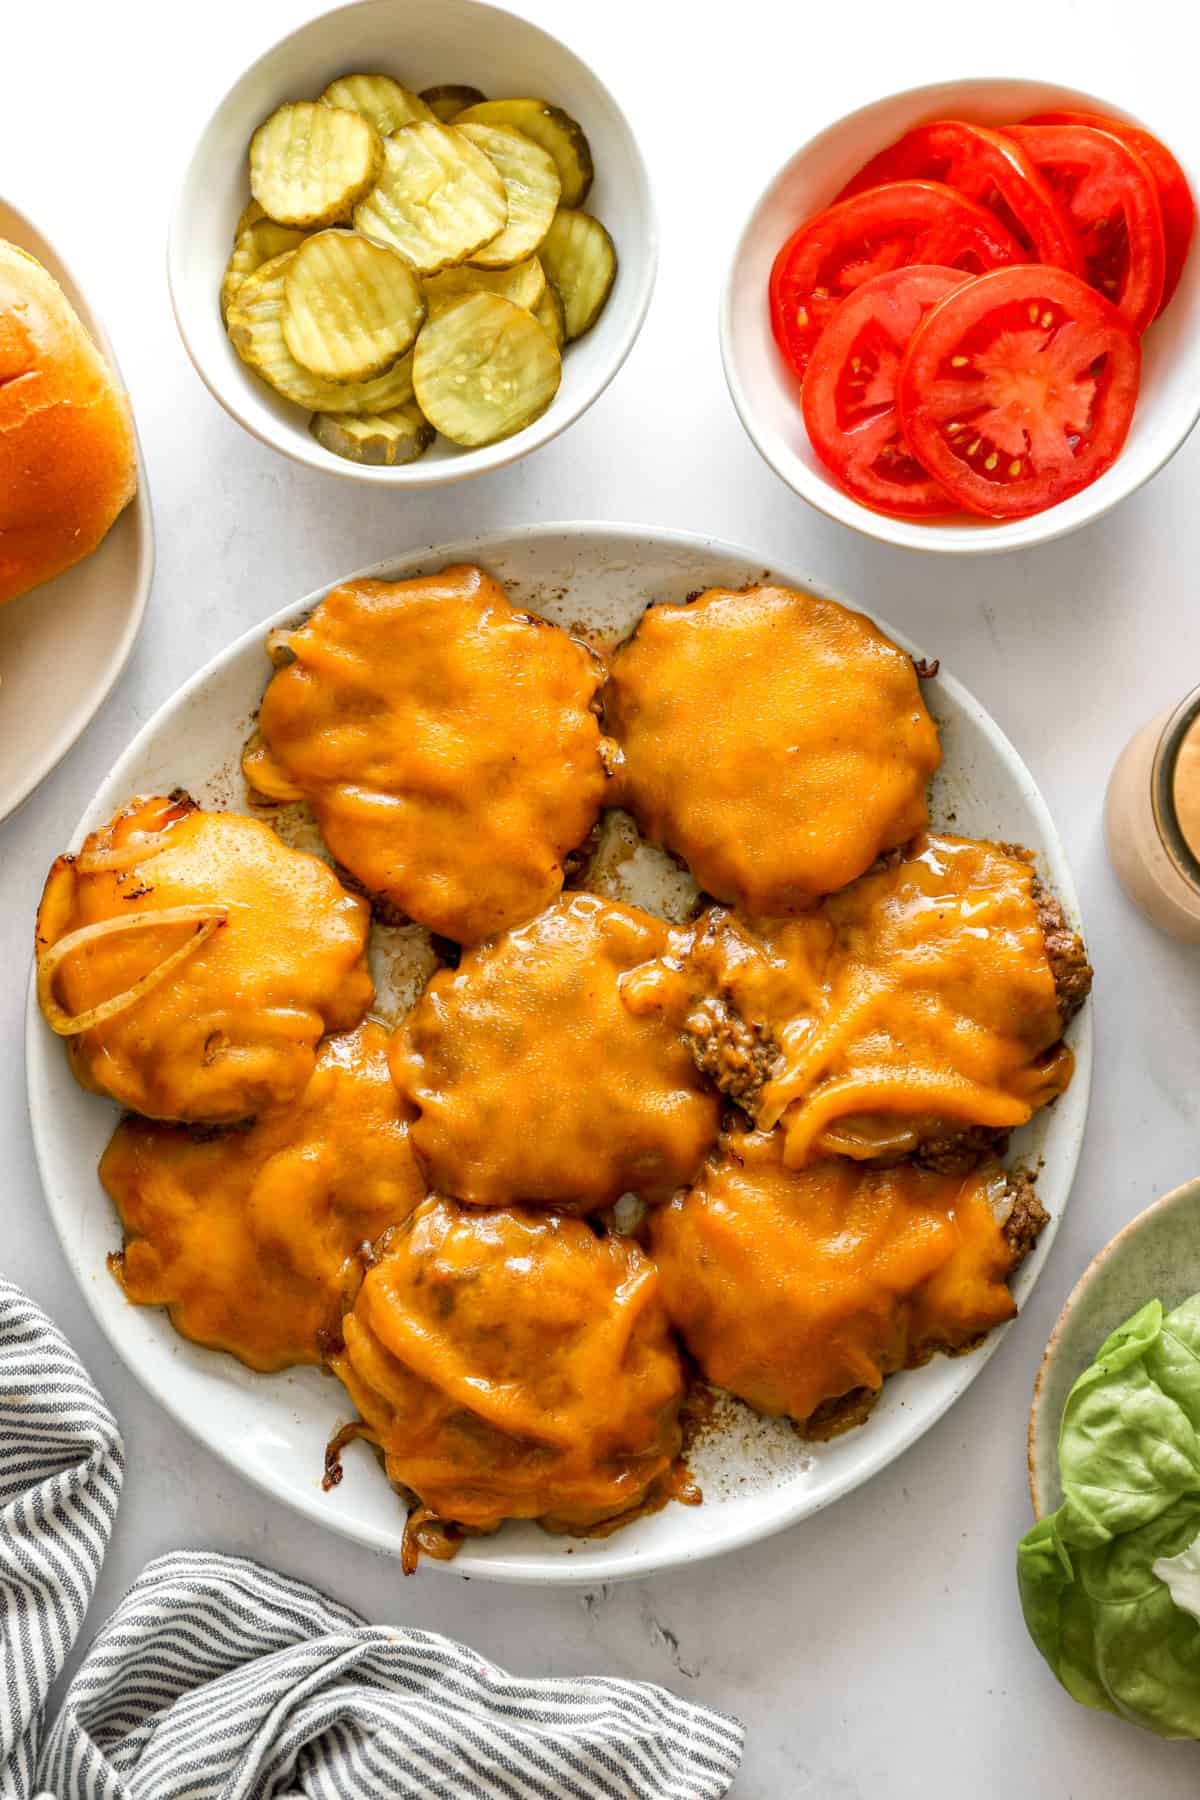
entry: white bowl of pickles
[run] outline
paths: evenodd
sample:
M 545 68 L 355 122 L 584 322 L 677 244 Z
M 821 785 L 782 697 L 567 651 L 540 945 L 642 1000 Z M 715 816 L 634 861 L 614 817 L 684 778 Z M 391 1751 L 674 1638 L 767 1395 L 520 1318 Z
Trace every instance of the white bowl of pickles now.
M 629 125 L 607 89 L 570 50 L 536 26 L 477 0 L 360 0 L 309 22 L 262 56 L 227 94 L 201 136 L 186 174 L 171 227 L 168 266 L 174 311 L 188 354 L 217 401 L 257 438 L 308 466 L 387 486 L 436 486 L 502 466 L 549 441 L 584 412 L 620 368 L 642 325 L 655 278 L 656 233 L 647 172 Z

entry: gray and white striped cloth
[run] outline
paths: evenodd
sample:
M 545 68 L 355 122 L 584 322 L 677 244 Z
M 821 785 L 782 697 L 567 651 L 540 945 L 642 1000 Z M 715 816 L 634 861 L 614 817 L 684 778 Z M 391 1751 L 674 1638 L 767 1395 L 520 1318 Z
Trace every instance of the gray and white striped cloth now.
M 739 1768 L 743 1733 L 737 1721 L 648 1684 L 604 1678 L 523 1679 L 511 1676 L 461 1644 L 425 1631 L 367 1624 L 318 1591 L 246 1560 L 182 1551 L 154 1560 L 98 1633 L 47 1730 L 46 1696 L 83 1624 L 120 1496 L 124 1463 L 118 1425 L 63 1337 L 35 1304 L 0 1276 L 0 1795 L 15 1800 L 266 1800 L 267 1796 L 311 1796 L 313 1800 L 695 1800 L 720 1800 Z

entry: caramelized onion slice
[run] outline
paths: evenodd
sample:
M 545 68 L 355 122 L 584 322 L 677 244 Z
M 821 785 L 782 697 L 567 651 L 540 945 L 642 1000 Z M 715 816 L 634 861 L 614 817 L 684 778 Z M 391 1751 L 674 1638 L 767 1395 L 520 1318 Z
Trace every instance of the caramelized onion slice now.
M 135 833 L 119 845 L 79 852 L 71 861 L 76 873 L 83 876 L 105 873 L 125 872 L 161 853 L 167 847 L 171 830 L 187 813 L 170 820 L 157 831 Z
M 242 774 L 253 796 L 259 796 L 264 802 L 289 803 L 304 799 L 303 791 L 289 780 L 275 761 L 260 733 L 256 730 L 247 741 L 242 754 Z
M 271 629 L 265 640 L 266 653 L 276 668 L 281 668 L 296 660 L 295 653 L 291 644 L 293 627 L 279 627 Z
M 222 907 L 198 904 L 146 910 L 91 923 L 65 935 L 38 953 L 37 986 L 39 1004 L 49 1026 L 60 1036 L 76 1036 L 110 1019 L 131 1006 L 158 985 L 225 923 L 229 913 Z M 124 991 L 79 1014 L 69 1015 L 51 991 L 55 973 L 65 958 L 86 945 L 127 931 L 194 922 L 197 928 L 190 938 Z
M 1008 1172 L 1001 1166 L 997 1165 L 995 1169 L 988 1172 L 984 1185 L 984 1196 L 997 1224 L 1003 1224 L 1012 1208 L 1013 1196 L 1010 1190 Z
M 450 1561 L 456 1556 L 467 1533 L 464 1528 L 452 1521 L 444 1520 L 431 1508 L 418 1503 L 410 1509 L 407 1516 L 402 1542 L 401 1566 L 405 1576 L 415 1572 L 422 1554 L 435 1561 Z

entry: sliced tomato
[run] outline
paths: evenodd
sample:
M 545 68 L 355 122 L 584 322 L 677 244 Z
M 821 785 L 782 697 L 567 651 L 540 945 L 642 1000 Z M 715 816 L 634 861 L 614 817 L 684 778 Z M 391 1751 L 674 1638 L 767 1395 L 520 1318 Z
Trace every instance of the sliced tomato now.
M 974 273 L 1023 260 L 1017 239 L 987 209 L 940 183 L 905 181 L 874 189 L 832 206 L 801 224 L 779 251 L 772 270 L 769 292 L 772 326 L 778 345 L 796 373 L 802 376 L 815 343 L 840 302 L 850 292 L 875 275 L 915 263 L 934 264 Z
M 1085 278 L 1119 308 L 1139 332 L 1145 329 L 1158 310 L 1164 288 L 1165 246 L 1163 223 L 1154 181 L 1141 155 L 1106 131 L 1073 125 L 1016 125 L 1005 131 L 1026 153 L 1059 196 L 1083 245 Z
M 1010 519 L 1039 512 L 1087 486 L 1114 462 L 1124 443 L 1137 398 L 1141 348 L 1130 320 L 1093 288 L 1066 271 L 1031 265 L 987 274 L 955 291 L 931 310 L 911 337 L 897 383 L 897 404 L 906 441 L 915 457 L 958 503 L 976 514 Z
M 1143 128 L 1105 115 L 1082 112 L 1056 111 L 1036 115 L 1023 122 L 1027 124 L 1080 124 L 1107 131 L 1141 156 L 1151 175 L 1157 191 L 1163 222 L 1165 245 L 1165 269 L 1163 293 L 1158 310 L 1160 315 L 1175 291 L 1190 247 L 1194 224 L 1194 203 L 1186 175 L 1171 151 L 1151 133 Z
M 836 197 L 841 200 L 889 181 L 912 179 L 937 180 L 963 193 L 995 213 L 1021 244 L 1029 259 L 1082 272 L 1082 252 L 1075 233 L 1046 181 L 1018 145 L 995 131 L 959 121 L 939 121 L 918 126 L 870 160 Z
M 972 278 L 947 268 L 917 265 L 871 278 L 841 303 L 814 350 L 803 383 L 802 400 L 805 423 L 815 452 L 852 496 L 873 509 L 899 517 L 933 517 L 957 510 L 954 502 L 913 456 L 903 437 L 896 407 L 896 386 L 904 353 L 913 332 L 931 308 Z

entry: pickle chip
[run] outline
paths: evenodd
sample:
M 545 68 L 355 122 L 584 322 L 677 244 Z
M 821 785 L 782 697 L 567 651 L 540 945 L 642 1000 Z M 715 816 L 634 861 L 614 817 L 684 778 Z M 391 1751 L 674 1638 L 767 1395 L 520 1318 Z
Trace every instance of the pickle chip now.
M 388 369 L 413 343 L 425 316 L 425 303 L 411 266 L 396 252 L 351 231 L 326 230 L 304 240 L 285 270 L 282 330 L 286 345 L 297 362 L 317 376 L 332 382 L 364 382 Z
M 411 402 L 382 414 L 360 416 L 316 414 L 309 423 L 312 434 L 322 446 L 340 457 L 371 466 L 398 466 L 418 460 L 437 434 L 415 403 Z
M 562 109 L 535 98 L 512 98 L 477 102 L 454 118 L 455 126 L 473 123 L 516 128 L 549 153 L 557 165 L 561 186 L 561 205 L 576 208 L 586 196 L 593 180 L 594 166 L 588 141 L 580 125 Z
M 308 235 L 302 228 L 278 225 L 257 209 L 257 216 L 239 231 L 222 283 L 220 299 L 222 317 L 226 318 L 234 297 L 245 280 L 267 262 L 298 247 Z M 247 208 L 243 220 L 252 209 Z
M 460 265 L 426 278 L 421 285 L 430 317 L 435 316 L 470 292 L 493 292 L 534 313 L 546 289 L 546 278 L 539 259 L 534 255 L 506 269 L 486 270 L 468 264 Z
M 504 230 L 508 208 L 503 180 L 491 160 L 458 130 L 436 123 L 420 122 L 403 127 L 384 141 L 384 164 L 377 185 L 355 209 L 353 222 L 360 232 L 402 253 L 419 274 L 428 275 L 466 260 Z
M 373 186 L 382 162 L 381 136 L 356 112 L 310 101 L 282 105 L 252 136 L 249 155 L 251 193 L 269 218 L 284 225 L 317 227 L 343 220 Z
M 572 341 L 588 331 L 604 307 L 615 278 L 618 259 L 611 239 L 603 225 L 588 213 L 561 207 L 538 251 L 549 281 L 557 291 L 564 310 L 566 342 Z
M 437 117 L 423 99 L 389 76 L 380 74 L 350 74 L 332 81 L 318 99 L 327 106 L 350 110 L 365 118 L 383 138 L 407 124 L 421 120 L 433 120 Z
M 263 208 L 253 199 L 244 207 L 235 227 L 234 236 L 234 242 L 252 225 L 266 217 Z
M 412 353 L 402 357 L 381 375 L 365 382 L 332 382 L 321 379 L 298 363 L 289 350 L 282 330 L 287 269 L 297 251 L 291 251 L 268 262 L 243 282 L 230 307 L 227 323 L 230 339 L 240 357 L 281 395 L 312 412 L 333 413 L 382 414 L 404 405 L 413 398 Z
M 422 90 L 420 97 L 437 119 L 447 124 L 464 109 L 484 101 L 486 97 L 481 90 L 469 85 L 441 84 Z
M 534 317 L 547 333 L 560 352 L 566 340 L 566 327 L 563 303 L 553 283 L 547 280 L 540 298 L 532 310 Z
M 479 447 L 510 436 L 540 416 L 553 400 L 561 379 L 561 357 L 549 337 L 528 311 L 496 294 L 480 292 L 468 295 L 422 327 L 413 354 L 413 380 L 417 403 L 430 424 L 454 442 L 466 447 Z
M 507 223 L 502 231 L 470 259 L 483 268 L 506 268 L 532 255 L 546 235 L 559 204 L 561 184 L 555 162 L 548 153 L 514 127 L 467 123 L 455 127 L 494 163 L 504 183 L 508 210 Z

